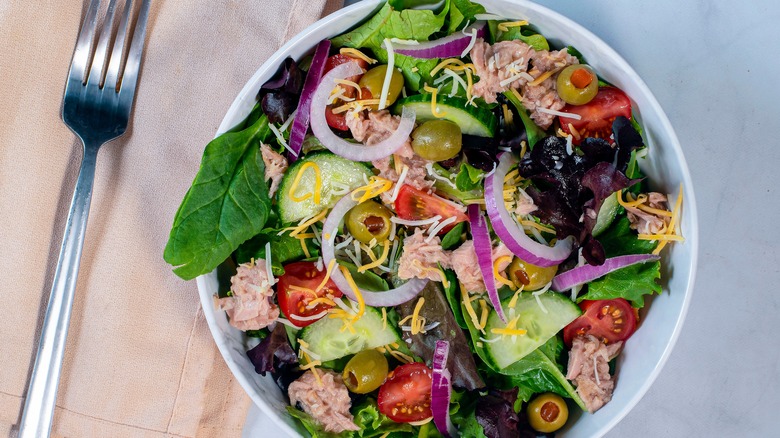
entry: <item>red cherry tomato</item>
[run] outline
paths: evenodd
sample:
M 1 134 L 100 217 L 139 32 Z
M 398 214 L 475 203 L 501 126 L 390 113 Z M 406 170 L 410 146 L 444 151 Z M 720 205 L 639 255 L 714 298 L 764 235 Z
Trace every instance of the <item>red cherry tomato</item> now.
M 406 220 L 419 220 L 428 219 L 433 217 L 439 215 L 444 219 L 451 217 L 456 217 L 455 221 L 440 231 L 440 234 L 445 233 L 455 226 L 459 222 L 467 221 L 468 217 L 461 211 L 453 205 L 440 197 L 427 193 L 412 186 L 405 184 L 399 189 L 399 193 L 394 204 L 396 212 L 399 218 Z
M 310 293 L 299 290 L 292 290 L 291 285 L 303 289 L 315 290 L 322 282 L 326 275 L 326 270 L 318 271 L 314 262 L 295 262 L 284 266 L 285 274 L 278 278 L 277 289 L 277 300 L 282 311 L 295 326 L 304 327 L 311 324 L 317 320 L 301 321 L 295 317 L 310 317 L 333 307 L 323 303 L 318 304 L 312 308 L 307 307 L 310 302 L 314 300 L 315 296 Z M 314 291 L 317 298 L 322 298 L 329 294 L 336 298 L 340 298 L 342 294 L 333 281 L 329 279 L 322 288 Z
M 636 312 L 625 299 L 619 299 L 592 301 L 584 301 L 579 305 L 585 313 L 564 328 L 564 342 L 570 346 L 573 338 L 577 336 L 592 335 L 609 343 L 627 340 L 635 332 L 637 324 Z
M 336 54 L 328 58 L 325 65 L 323 75 L 339 65 L 349 62 L 356 62 L 361 68 L 365 69 L 369 66 L 365 60 L 340 54 Z M 333 107 L 329 106 L 326 110 L 326 121 L 331 128 L 343 131 L 348 131 L 348 127 L 346 123 L 346 113 L 334 114 L 332 112 Z M 349 98 L 354 98 L 356 91 L 353 87 L 344 87 L 345 90 L 344 95 Z M 357 83 L 362 75 L 357 75 L 346 79 Z
M 575 136 L 573 140 L 576 145 L 584 138 L 591 137 L 609 139 L 612 133 L 612 124 L 617 116 L 631 117 L 631 103 L 627 95 L 619 89 L 614 87 L 601 87 L 595 97 L 590 102 L 583 105 L 572 105 L 568 104 L 560 111 L 582 116 L 580 120 L 559 116 L 559 121 L 562 129 L 567 133 L 571 133 L 569 123 L 580 136 L 580 140 Z
M 398 367 L 390 373 L 384 384 L 380 387 L 377 400 L 379 410 L 395 422 L 406 423 L 424 420 L 432 416 L 432 412 L 430 407 L 431 401 L 432 371 L 422 363 L 410 363 Z

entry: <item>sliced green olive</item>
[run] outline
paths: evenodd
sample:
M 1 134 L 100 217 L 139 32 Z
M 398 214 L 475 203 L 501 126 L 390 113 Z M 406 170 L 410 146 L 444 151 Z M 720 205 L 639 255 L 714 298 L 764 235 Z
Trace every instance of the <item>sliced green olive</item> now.
M 534 291 L 540 289 L 552 280 L 557 272 L 557 266 L 546 267 L 542 267 L 525 262 L 519 258 L 515 257 L 512 261 L 507 269 L 510 278 L 517 288 L 522 287 L 527 291 Z
M 462 145 L 462 133 L 460 127 L 453 122 L 446 120 L 432 120 L 424 123 L 414 130 L 412 134 L 412 146 L 414 151 L 421 157 L 428 160 L 437 161 L 443 161 L 454 157 L 461 151 Z
M 564 102 L 573 105 L 582 105 L 588 103 L 595 97 L 598 92 L 598 78 L 591 68 L 587 65 L 575 64 L 565 68 L 558 74 L 556 86 L 558 94 Z
M 556 394 L 552 393 L 545 393 L 538 396 L 530 402 L 527 408 L 527 414 L 530 426 L 538 432 L 547 433 L 555 432 L 564 426 L 568 418 L 568 408 L 564 400 Z
M 346 214 L 345 219 L 346 227 L 353 237 L 359 241 L 364 243 L 368 243 L 375 238 L 377 242 L 382 242 L 388 239 L 391 228 L 390 218 L 392 217 L 392 213 L 389 209 L 374 201 L 366 201 L 355 206 Z
M 361 351 L 361 352 L 352 357 L 345 367 L 342 375 L 344 383 L 351 392 L 359 394 L 365 394 L 374 391 L 383 384 L 387 377 L 389 369 L 387 360 L 384 355 L 372 349 Z
M 362 76 L 358 84 L 362 90 L 362 99 L 380 99 L 384 83 L 387 70 L 387 65 L 380 65 L 369 70 Z M 395 102 L 404 86 L 404 79 L 402 74 L 398 70 L 393 69 L 389 86 L 386 105 L 389 106 Z M 371 109 L 376 109 L 379 105 L 371 105 Z

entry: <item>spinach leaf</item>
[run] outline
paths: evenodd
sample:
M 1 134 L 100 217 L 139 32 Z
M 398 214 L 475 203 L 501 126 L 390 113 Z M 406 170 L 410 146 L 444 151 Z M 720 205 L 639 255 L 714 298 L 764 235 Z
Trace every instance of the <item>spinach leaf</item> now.
M 460 327 L 466 329 L 468 328 L 465 321 L 460 304 L 461 297 L 459 283 L 456 275 L 453 270 L 448 269 L 444 271 L 446 279 L 449 283 L 449 287 L 445 288 L 445 295 L 454 316 L 455 320 Z
M 288 413 L 293 417 L 299 420 L 306 430 L 311 434 L 312 438 L 351 438 L 354 434 L 353 432 L 347 431 L 339 433 L 328 432 L 310 415 L 292 406 L 286 406 Z
M 460 167 L 460 171 L 456 177 L 455 182 L 457 189 L 464 192 L 475 190 L 482 186 L 482 181 L 485 174 L 482 170 L 478 169 L 467 163 L 463 162 Z
M 623 255 L 638 254 L 647 254 L 652 252 L 657 245 L 657 242 L 638 239 L 636 232 L 630 228 L 630 222 L 626 215 L 624 215 L 617 219 L 599 236 L 599 240 L 603 247 L 606 257 L 614 257 Z
M 279 229 L 266 229 L 241 245 L 235 250 L 234 257 L 238 264 L 249 262 L 252 259 L 267 259 L 265 252 L 266 243 L 270 243 L 271 253 L 272 268 L 274 275 L 280 276 L 284 274 L 284 270 L 283 265 L 307 258 L 306 254 L 297 238 L 292 237 L 287 233 L 278 236 Z M 319 250 L 312 239 L 306 239 L 305 241 L 311 257 L 317 257 L 319 254 Z
M 558 364 L 558 358 L 563 344 L 559 337 L 555 336 L 519 361 L 500 371 L 504 375 L 509 377 L 512 383 L 536 392 L 552 392 L 571 399 L 584 410 L 586 409 L 583 402 L 563 373 L 562 366 Z
M 511 91 L 508 91 L 503 93 L 506 98 L 514 105 L 520 117 L 525 128 L 528 140 L 528 147 L 532 150 L 535 144 L 546 137 L 546 133 L 539 126 L 534 123 L 528 114 L 526 109 L 522 103 Z
M 403 74 L 406 86 L 413 91 L 420 91 L 425 83 L 431 83 L 433 79 L 430 73 L 440 62 L 439 58 L 429 59 L 422 59 L 397 53 L 394 53 L 394 63 L 395 67 L 401 69 L 401 73 Z M 387 51 L 380 47 L 373 49 L 377 60 L 381 63 L 388 63 L 388 57 Z
M 450 250 L 454 248 L 460 244 L 463 233 L 465 234 L 466 222 L 461 222 L 456 225 L 449 231 L 445 235 L 441 241 L 441 245 L 443 250 Z
M 168 242 L 164 251 L 164 260 L 175 267 L 174 273 L 186 280 L 208 273 L 229 257 L 238 246 L 260 232 L 265 225 L 271 209 L 271 201 L 268 196 L 268 188 L 264 179 L 265 167 L 258 144 L 269 136 L 268 119 L 263 115 L 253 125 L 239 132 L 228 132 L 212 140 L 206 147 L 199 171 L 176 214 Z
M 356 284 L 359 288 L 371 291 L 386 291 L 390 289 L 389 285 L 386 280 L 372 272 L 371 271 L 359 272 L 357 266 L 347 262 L 339 261 L 339 264 L 347 268 Z
M 466 191 L 462 191 L 452 185 L 437 179 L 434 186 L 438 191 L 463 202 L 475 199 L 480 199 L 485 196 L 481 185 L 473 190 Z M 449 180 L 449 181 L 453 181 L 453 173 L 438 164 L 434 164 L 432 167 L 435 172 L 440 176 Z

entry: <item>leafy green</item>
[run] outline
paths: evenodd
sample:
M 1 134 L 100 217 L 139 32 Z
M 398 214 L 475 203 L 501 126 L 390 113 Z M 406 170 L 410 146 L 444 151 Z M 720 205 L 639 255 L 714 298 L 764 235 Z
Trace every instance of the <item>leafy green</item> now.
M 437 179 L 434 185 L 437 190 L 438 191 L 463 202 L 475 199 L 480 199 L 484 197 L 484 193 L 482 187 L 480 186 L 472 190 L 464 191 L 457 189 L 457 187 Z M 440 176 L 450 181 L 453 181 L 453 173 L 438 164 L 434 164 L 432 167 L 435 172 Z
M 510 381 L 515 385 L 524 387 L 535 392 L 553 392 L 564 397 L 570 398 L 584 410 L 586 409 L 583 402 L 563 373 L 562 366 L 557 362 L 564 344 L 559 337 L 555 336 L 519 361 L 500 371 L 504 375 L 509 377 Z
M 580 64 L 587 64 L 584 57 L 581 52 L 574 47 L 572 46 L 568 46 L 566 47 L 568 54 L 577 58 Z
M 384 7 L 365 23 L 352 31 L 332 39 L 332 44 L 336 47 L 368 48 L 375 50 L 380 48 L 385 38 L 394 38 L 424 41 L 443 27 L 450 8 L 450 0 L 447 0 L 441 12 L 435 13 L 430 10 L 422 9 L 418 10 L 412 9 L 396 10 L 391 3 L 386 3 Z
M 588 284 L 587 293 L 579 297 L 577 301 L 623 298 L 631 302 L 633 307 L 640 308 L 644 306 L 644 295 L 656 293 L 660 294 L 662 290 L 661 286 L 656 282 L 660 277 L 660 262 L 654 262 L 635 265 L 620 269 Z M 651 252 L 656 248 L 658 242 L 638 239 L 637 235 L 630 227 L 630 222 L 625 214 L 614 222 L 599 238 L 607 257 L 613 257 L 631 254 L 646 254 Z
M 457 189 L 464 192 L 475 190 L 482 186 L 482 182 L 485 172 L 472 166 L 465 162 L 461 163 L 460 170 L 456 177 L 455 182 Z
M 654 241 L 642 240 L 638 239 L 636 232 L 630 228 L 630 222 L 626 215 L 622 215 L 613 222 L 599 237 L 599 241 L 604 249 L 606 257 L 613 257 L 632 254 L 647 254 L 652 252 L 658 244 Z
M 449 287 L 445 288 L 445 296 L 452 310 L 455 320 L 460 327 L 466 329 L 467 327 L 460 304 L 460 289 L 457 277 L 454 271 L 449 269 L 444 270 L 446 279 L 449 283 Z
M 467 0 L 452 0 L 450 7 L 450 13 L 448 27 L 448 34 L 453 33 L 466 27 L 466 22 L 475 22 L 475 15 L 486 13 L 484 6 Z
M 390 289 L 389 285 L 386 280 L 371 271 L 359 272 L 357 267 L 353 264 L 343 261 L 339 261 L 339 264 L 347 268 L 356 284 L 359 288 L 371 291 L 386 291 Z
M 422 59 L 409 56 L 398 53 L 394 53 L 394 65 L 401 70 L 407 87 L 413 91 L 420 91 L 425 83 L 431 83 L 433 79 L 430 73 L 440 62 L 439 58 L 429 59 Z M 383 48 L 374 48 L 374 52 L 377 59 L 380 63 L 388 63 L 388 54 Z
M 174 273 L 186 280 L 208 273 L 229 257 L 238 246 L 260 232 L 265 225 L 271 209 L 271 201 L 268 196 L 268 188 L 264 179 L 265 167 L 258 145 L 270 135 L 267 118 L 263 116 L 248 128 L 238 132 L 228 132 L 214 139 L 206 146 L 199 171 L 176 214 L 168 242 L 164 251 L 164 260 L 175 267 Z
M 323 427 L 310 415 L 292 406 L 286 406 L 288 413 L 293 417 L 299 420 L 306 430 L 311 434 L 312 438 L 350 438 L 353 436 L 353 432 L 346 431 L 341 433 L 334 433 L 325 431 Z
M 451 230 L 447 232 L 441 241 L 441 245 L 443 250 L 450 250 L 454 248 L 460 244 L 463 233 L 465 233 L 466 226 L 466 222 L 460 222 L 454 226 Z
M 267 243 L 270 243 L 271 253 L 272 268 L 274 275 L 284 275 L 283 265 L 293 262 L 302 260 L 307 257 L 298 239 L 290 236 L 288 232 L 278 236 L 279 229 L 266 229 L 255 236 L 238 247 L 234 254 L 237 263 L 244 263 L 248 262 L 252 259 L 266 259 L 265 248 Z M 305 239 L 310 256 L 315 257 L 319 256 L 319 250 L 312 239 Z
M 549 43 L 545 37 L 527 26 L 522 26 L 518 27 L 512 27 L 506 32 L 501 32 L 496 41 L 502 41 L 519 40 L 527 44 L 537 51 L 546 50 L 550 50 Z
M 534 145 L 539 141 L 546 137 L 546 133 L 537 125 L 533 122 L 528 114 L 526 109 L 517 97 L 510 91 L 508 91 L 503 93 L 506 98 L 514 105 L 520 117 L 525 128 L 528 139 L 528 143 L 529 149 L 533 149 Z
M 414 432 L 414 428 L 407 423 L 397 423 L 391 420 L 379 411 L 376 403 L 373 399 L 369 398 L 362 403 L 352 409 L 355 422 L 361 429 L 354 435 L 365 438 L 369 438 L 382 435 L 389 432 L 391 436 L 409 436 Z
M 644 295 L 663 292 L 657 281 L 660 277 L 660 261 L 655 262 L 634 265 L 611 272 L 604 277 L 588 284 L 588 290 L 586 294 L 578 298 L 578 302 L 584 300 L 599 300 L 619 298 L 623 298 L 631 302 L 633 307 L 641 309 L 644 305 Z

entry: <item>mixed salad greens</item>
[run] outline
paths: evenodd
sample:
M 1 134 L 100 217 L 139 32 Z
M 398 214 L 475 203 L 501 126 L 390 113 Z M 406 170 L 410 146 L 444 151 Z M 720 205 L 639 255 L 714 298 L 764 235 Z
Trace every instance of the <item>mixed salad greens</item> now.
M 659 253 L 667 243 L 684 240 L 679 231 L 681 192 L 672 206 L 664 194 L 651 192 L 637 162 L 648 153 L 628 95 L 601 79 L 574 47 L 555 48 L 527 21 L 487 14 L 484 7 L 468 0 L 447 0 L 439 11 L 406 9 L 402 1 L 390 0 L 363 24 L 349 32 L 318 44 L 312 54 L 300 60 L 287 59 L 274 78 L 261 87 L 256 106 L 244 122 L 207 144 L 198 174 L 177 212 L 164 258 L 186 280 L 214 271 L 230 279 L 215 298 L 215 305 L 226 311 L 232 325 L 246 332 L 252 347 L 247 353 L 259 374 L 270 373 L 290 399 L 289 411 L 314 437 L 404 437 L 419 436 L 517 437 L 555 432 L 566 424 L 569 408 L 595 412 L 612 397 L 615 358 L 637 327 L 645 296 L 661 292 Z

